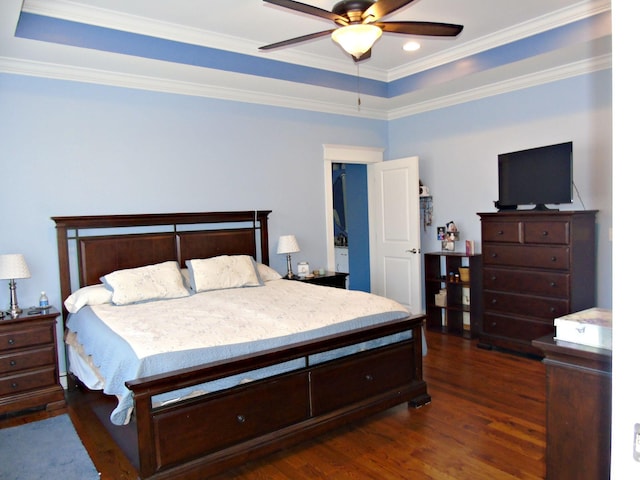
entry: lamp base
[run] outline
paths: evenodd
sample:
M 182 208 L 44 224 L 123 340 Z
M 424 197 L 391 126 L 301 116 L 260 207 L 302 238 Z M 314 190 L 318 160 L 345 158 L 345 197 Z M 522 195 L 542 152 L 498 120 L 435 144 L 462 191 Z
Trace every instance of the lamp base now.
M 11 279 L 9 283 L 10 293 L 10 309 L 6 313 L 10 315 L 14 318 L 20 315 L 23 310 L 19 307 L 17 299 L 16 288 L 16 284 L 14 279 Z
M 292 254 L 287 254 L 287 277 L 288 279 L 292 279 L 294 278 L 294 274 L 292 270 L 291 255 Z

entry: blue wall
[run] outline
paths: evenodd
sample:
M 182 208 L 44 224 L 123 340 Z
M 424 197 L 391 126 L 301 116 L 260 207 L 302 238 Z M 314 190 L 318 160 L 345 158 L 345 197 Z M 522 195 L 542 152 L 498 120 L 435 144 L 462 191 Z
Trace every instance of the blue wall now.
M 598 209 L 598 305 L 611 306 L 611 244 L 609 238 L 612 212 L 611 191 L 611 71 L 607 70 L 387 122 L 234 102 L 3 74 L 0 78 L 0 154 L 4 201 L 0 203 L 0 211 L 5 227 L 0 251 L 25 253 L 33 278 L 18 281 L 21 305 L 36 303 L 40 290 L 46 290 L 53 305 L 60 305 L 54 228 L 50 216 L 65 215 L 190 211 L 271 209 L 272 264 L 283 273 L 286 260 L 274 252 L 279 234 L 295 233 L 302 249 L 292 261 L 308 260 L 312 268 L 326 267 L 323 143 L 386 147 L 385 159 L 419 154 L 421 178 L 434 195 L 434 227 L 422 235 L 423 250 L 438 249 L 434 228 L 445 221 L 456 220 L 464 239 L 480 240 L 477 211 L 492 211 L 497 194 L 497 153 L 573 139 L 574 143 L 574 176 L 587 209 Z M 0 303 L 8 304 L 8 289 L 0 289 Z
M 597 210 L 597 305 L 610 309 L 612 300 L 612 246 L 610 236 L 612 220 L 612 94 L 611 69 L 594 73 L 412 116 L 389 122 L 389 141 L 387 158 L 398 158 L 417 154 L 420 159 L 420 177 L 433 196 L 433 226 L 423 233 L 422 242 L 423 252 L 441 249 L 436 237 L 436 228 L 453 219 L 462 233 L 456 249 L 464 252 L 464 240 L 473 240 L 479 248 L 481 238 L 478 212 L 496 212 L 493 203 L 498 197 L 497 154 L 573 140 L 573 176 L 580 195 L 574 194 L 574 204 L 560 206 L 564 210 Z
M 347 182 L 347 214 L 349 230 L 349 289 L 367 292 L 371 292 L 370 271 L 369 238 L 368 197 L 367 180 L 367 166 L 362 164 L 346 164 Z
M 218 100 L 10 75 L 0 75 L 0 156 L 4 201 L 0 203 L 0 217 L 4 222 L 1 253 L 24 253 L 31 270 L 31 279 L 18 281 L 19 300 L 24 307 L 37 302 L 41 290 L 47 291 L 52 304 L 60 306 L 55 229 L 50 217 L 67 215 L 270 209 L 271 264 L 281 272 L 286 271 L 285 258 L 275 252 L 278 235 L 291 233 L 297 236 L 302 252 L 293 255 L 293 263 L 306 259 L 312 268 L 326 267 L 323 144 L 350 144 L 355 137 L 360 145 L 381 147 L 386 134 L 386 122 L 373 120 Z M 8 304 L 8 289 L 0 289 L 0 304 Z

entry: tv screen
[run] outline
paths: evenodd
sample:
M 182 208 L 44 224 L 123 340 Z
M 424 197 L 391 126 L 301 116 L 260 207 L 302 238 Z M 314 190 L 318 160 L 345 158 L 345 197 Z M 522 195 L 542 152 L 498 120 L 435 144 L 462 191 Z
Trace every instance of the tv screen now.
M 498 155 L 499 200 L 496 204 L 499 208 L 513 209 L 520 205 L 536 205 L 536 209 L 545 209 L 547 204 L 563 204 L 572 203 L 573 184 L 572 173 L 572 142 L 558 144 L 535 148 Z

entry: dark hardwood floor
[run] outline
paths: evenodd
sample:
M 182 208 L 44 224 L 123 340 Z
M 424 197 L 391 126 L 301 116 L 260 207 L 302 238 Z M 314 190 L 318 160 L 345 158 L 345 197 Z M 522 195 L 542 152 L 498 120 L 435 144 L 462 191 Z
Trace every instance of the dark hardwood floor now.
M 424 360 L 424 372 L 433 403 L 418 409 L 412 409 L 404 404 L 370 418 L 339 429 L 299 445 L 229 471 L 215 479 L 257 480 L 326 479 L 414 479 L 457 480 L 543 479 L 545 474 L 545 370 L 540 360 L 476 348 L 476 341 L 427 332 L 429 351 Z M 103 480 L 137 479 L 135 470 L 107 434 L 101 423 L 74 395 L 69 395 L 68 411 Z M 0 427 L 17 420 L 0 422 Z

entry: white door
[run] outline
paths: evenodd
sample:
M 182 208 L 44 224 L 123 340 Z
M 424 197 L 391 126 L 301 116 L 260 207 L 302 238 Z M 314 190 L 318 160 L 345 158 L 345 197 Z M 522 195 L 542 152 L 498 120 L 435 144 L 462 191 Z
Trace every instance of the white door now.
M 370 239 L 371 289 L 373 293 L 393 299 L 405 306 L 414 314 L 422 313 L 422 306 L 419 197 L 419 171 L 418 156 L 399 159 L 368 165 Z

